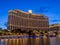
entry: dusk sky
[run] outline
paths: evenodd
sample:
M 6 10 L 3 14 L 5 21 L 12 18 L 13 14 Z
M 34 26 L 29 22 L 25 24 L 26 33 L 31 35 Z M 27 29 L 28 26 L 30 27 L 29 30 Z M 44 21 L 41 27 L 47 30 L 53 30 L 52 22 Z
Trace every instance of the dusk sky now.
M 49 24 L 53 24 L 58 23 L 60 22 L 60 0 L 0 0 L 0 27 L 5 28 L 7 28 L 3 25 L 8 21 L 8 10 L 10 10 L 19 9 L 25 11 L 26 13 L 29 9 L 33 11 L 33 13 L 39 14 L 43 14 L 49 18 Z

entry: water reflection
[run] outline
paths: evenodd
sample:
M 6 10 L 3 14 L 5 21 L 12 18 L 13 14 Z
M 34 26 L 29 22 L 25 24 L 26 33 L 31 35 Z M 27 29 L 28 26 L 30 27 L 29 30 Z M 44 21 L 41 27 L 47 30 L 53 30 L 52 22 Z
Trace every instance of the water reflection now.
M 25 38 L 13 39 L 0 39 L 0 45 L 60 45 L 60 37 L 47 37 L 45 38 Z
M 52 37 L 54 38 L 50 38 L 50 45 L 60 45 L 60 38 L 58 37 Z

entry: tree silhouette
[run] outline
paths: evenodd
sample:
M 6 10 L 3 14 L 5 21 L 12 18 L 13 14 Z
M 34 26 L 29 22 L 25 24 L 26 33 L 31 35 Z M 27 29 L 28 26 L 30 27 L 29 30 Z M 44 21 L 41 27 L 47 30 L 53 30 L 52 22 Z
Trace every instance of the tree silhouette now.
M 8 22 L 5 22 L 4 25 L 7 29 L 8 26 Z

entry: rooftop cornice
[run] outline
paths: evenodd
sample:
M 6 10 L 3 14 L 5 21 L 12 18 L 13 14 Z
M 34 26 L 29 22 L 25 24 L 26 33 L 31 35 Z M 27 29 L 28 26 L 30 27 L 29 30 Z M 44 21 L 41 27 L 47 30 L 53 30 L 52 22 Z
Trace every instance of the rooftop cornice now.
M 19 11 L 23 13 L 30 14 L 34 15 L 43 16 L 43 14 L 34 14 L 27 12 L 21 11 L 23 10 L 16 9 L 16 11 Z
M 16 13 L 18 13 L 15 11 L 18 11 L 22 13 L 34 15 L 32 16 L 45 16 L 42 14 L 34 14 L 27 12 L 22 11 L 22 10 L 17 9 L 15 10 L 10 10 L 7 12 L 12 12 L 12 11 Z M 45 17 L 47 17 L 46 15 Z
M 57 24 L 49 26 L 51 29 L 51 27 L 55 27 L 60 26 L 60 24 Z

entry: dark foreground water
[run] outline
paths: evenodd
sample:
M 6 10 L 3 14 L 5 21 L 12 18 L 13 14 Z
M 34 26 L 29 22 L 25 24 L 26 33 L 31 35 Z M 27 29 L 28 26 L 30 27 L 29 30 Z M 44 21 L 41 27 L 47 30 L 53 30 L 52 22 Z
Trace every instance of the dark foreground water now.
M 42 37 L 44 38 L 39 37 L 37 38 L 25 38 L 13 39 L 0 39 L 0 45 L 60 45 L 60 37 Z

